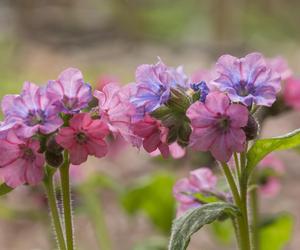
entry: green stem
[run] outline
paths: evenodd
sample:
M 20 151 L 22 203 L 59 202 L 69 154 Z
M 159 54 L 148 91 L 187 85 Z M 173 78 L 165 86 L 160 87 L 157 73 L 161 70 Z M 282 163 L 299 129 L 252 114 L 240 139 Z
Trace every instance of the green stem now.
M 82 185 L 79 189 L 85 201 L 86 207 L 92 223 L 95 229 L 96 233 L 98 244 L 101 250 L 111 250 L 111 243 L 109 238 L 109 234 L 106 225 L 105 218 L 103 213 L 103 209 L 100 202 L 98 198 L 98 195 L 87 183 Z
M 252 216 L 251 219 L 251 239 L 253 247 L 254 250 L 258 250 L 259 248 L 259 237 L 258 233 L 259 227 L 258 228 L 259 220 L 259 203 L 257 191 L 257 188 L 254 188 L 250 193 L 250 200 Z
M 67 151 L 65 151 L 64 154 L 64 162 L 62 166 L 60 168 L 60 173 L 62 192 L 63 204 L 64 214 L 65 230 L 67 246 L 67 250 L 72 250 L 74 249 L 73 236 L 73 230 L 72 213 L 71 204 L 70 191 L 69 170 L 70 163 L 69 160 L 69 156 Z
M 250 250 L 250 242 L 248 226 L 247 221 L 247 208 L 245 212 L 244 198 L 239 195 L 238 189 L 230 169 L 226 163 L 222 162 L 222 168 L 230 188 L 233 196 L 234 202 L 240 210 L 241 212 L 241 216 L 237 217 L 237 225 L 239 233 L 239 237 L 237 237 L 238 244 L 241 250 Z
M 234 152 L 234 157 L 236 169 L 237 175 L 237 179 L 240 180 L 241 176 L 241 170 L 239 162 L 238 156 L 236 152 Z
M 64 250 L 68 249 L 66 248 L 64 236 L 60 219 L 59 212 L 57 206 L 56 197 L 53 182 L 53 173 L 49 171 L 49 172 L 46 173 L 46 176 L 44 180 L 44 184 L 46 191 L 48 199 L 48 202 L 51 214 L 52 220 L 54 227 L 57 240 L 57 243 L 60 250 Z

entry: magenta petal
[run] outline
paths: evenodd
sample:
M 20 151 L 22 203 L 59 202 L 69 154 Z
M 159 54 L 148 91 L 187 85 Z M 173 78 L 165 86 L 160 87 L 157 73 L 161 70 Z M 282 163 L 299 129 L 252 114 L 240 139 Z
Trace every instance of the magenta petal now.
M 70 160 L 71 164 L 75 165 L 79 165 L 87 161 L 88 155 L 87 149 L 83 146 L 75 143 L 69 150 L 70 156 Z

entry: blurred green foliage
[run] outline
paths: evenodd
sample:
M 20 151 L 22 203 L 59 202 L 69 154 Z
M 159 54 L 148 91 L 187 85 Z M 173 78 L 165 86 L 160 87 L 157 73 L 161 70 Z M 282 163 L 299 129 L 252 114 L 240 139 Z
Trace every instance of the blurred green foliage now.
M 284 248 L 291 239 L 294 223 L 293 217 L 289 214 L 281 214 L 274 217 L 267 219 L 266 218 L 260 228 L 260 244 L 261 250 L 280 250 L 284 249 Z
M 169 234 L 172 225 L 172 221 L 175 216 L 175 201 L 172 195 L 172 190 L 175 180 L 174 176 L 170 173 L 164 172 L 156 173 L 151 176 L 145 177 L 141 179 L 136 183 L 123 192 L 122 199 L 122 203 L 127 212 L 130 214 L 142 213 L 146 215 L 157 228 L 165 234 Z

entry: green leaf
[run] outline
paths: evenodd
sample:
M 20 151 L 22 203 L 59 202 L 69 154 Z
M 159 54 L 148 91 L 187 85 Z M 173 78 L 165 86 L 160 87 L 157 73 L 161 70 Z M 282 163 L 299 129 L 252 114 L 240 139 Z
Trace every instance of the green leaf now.
M 279 216 L 278 216 L 270 221 L 261 226 L 260 231 L 260 249 L 263 250 L 282 250 L 290 240 L 292 235 L 294 222 L 292 216 L 288 214 L 283 214 Z
M 13 189 L 13 188 L 8 186 L 4 183 L 0 185 L 0 196 L 4 195 L 12 191 Z
M 174 176 L 169 173 L 164 172 L 160 172 L 146 178 L 141 179 L 134 185 L 125 190 L 122 196 L 122 204 L 125 209 L 129 214 L 133 214 L 142 213 L 146 215 L 156 227 L 164 233 L 169 234 L 171 229 L 172 223 L 175 213 L 175 201 L 172 195 L 172 189 L 175 182 Z
M 186 213 L 177 219 L 175 221 L 173 225 L 171 237 L 169 244 L 169 250 L 185 250 L 188 246 L 191 236 L 205 225 L 213 222 L 220 218 L 226 216 L 230 216 L 234 217 L 239 215 L 239 211 L 237 207 L 231 204 L 222 202 L 216 202 L 199 207 Z
M 274 151 L 279 150 L 285 150 L 289 149 L 294 148 L 300 145 L 300 129 L 296 130 L 283 136 L 266 139 L 257 140 L 250 149 L 247 154 L 248 163 L 247 164 L 247 174 L 250 174 L 257 164 L 268 154 Z

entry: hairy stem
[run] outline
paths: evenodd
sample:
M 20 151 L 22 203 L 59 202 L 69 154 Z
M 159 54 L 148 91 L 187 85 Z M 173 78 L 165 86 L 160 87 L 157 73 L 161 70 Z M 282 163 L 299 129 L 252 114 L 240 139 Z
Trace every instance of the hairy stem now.
M 64 153 L 64 162 L 60 169 L 61 186 L 62 190 L 63 206 L 64 214 L 65 230 L 67 245 L 67 250 L 72 250 L 74 249 L 73 236 L 73 231 L 72 210 L 71 205 L 70 190 L 69 169 L 70 165 L 68 152 L 66 150 Z
M 233 176 L 230 169 L 226 163 L 222 162 L 222 168 L 230 188 L 233 196 L 234 202 L 241 212 L 241 216 L 237 217 L 237 221 L 238 235 L 237 240 L 239 241 L 238 244 L 241 250 L 250 250 L 250 242 L 248 224 L 247 222 L 248 220 L 247 208 L 245 211 L 245 202 L 244 197 L 240 196 L 238 189 Z
M 53 225 L 55 230 L 55 234 L 57 239 L 58 248 L 61 250 L 67 250 L 66 246 L 63 232 L 61 222 L 57 205 L 55 192 L 53 182 L 53 174 L 51 171 L 47 171 L 46 176 L 44 180 L 44 184 L 48 199 L 48 202 L 51 214 L 52 220 Z M 50 169 L 47 166 L 46 169 Z

